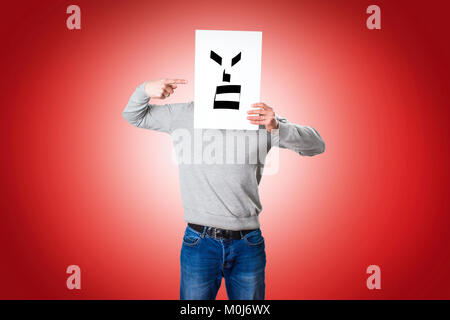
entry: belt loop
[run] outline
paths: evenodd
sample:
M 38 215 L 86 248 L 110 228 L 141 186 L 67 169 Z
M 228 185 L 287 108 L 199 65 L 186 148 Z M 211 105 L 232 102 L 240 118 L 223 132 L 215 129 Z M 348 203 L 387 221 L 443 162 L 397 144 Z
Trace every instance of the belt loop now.
M 203 226 L 203 230 L 200 236 L 203 240 L 204 237 L 206 232 L 207 227 L 205 226 Z
M 243 234 L 241 230 L 239 230 L 240 235 L 241 239 L 243 238 Z

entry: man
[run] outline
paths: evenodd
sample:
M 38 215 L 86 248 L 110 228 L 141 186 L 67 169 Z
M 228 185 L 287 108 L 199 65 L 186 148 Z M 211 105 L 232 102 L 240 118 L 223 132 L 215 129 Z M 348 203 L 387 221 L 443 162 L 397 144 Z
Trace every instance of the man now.
M 245 149 L 239 149 L 239 144 L 228 144 L 219 143 L 220 148 L 215 148 L 216 164 L 208 160 L 179 164 L 180 182 L 185 222 L 187 222 L 180 255 L 181 270 L 180 299 L 215 299 L 223 277 L 225 278 L 227 294 L 230 300 L 245 299 L 256 299 L 261 300 L 265 298 L 265 270 L 266 262 L 265 245 L 259 223 L 258 216 L 262 209 L 258 193 L 258 187 L 264 165 L 264 153 L 260 153 L 261 142 L 269 141 L 267 151 L 275 144 L 282 148 L 290 149 L 304 156 L 312 156 L 324 152 L 325 144 L 317 131 L 310 127 L 296 125 L 277 115 L 272 108 L 263 103 L 256 103 L 248 113 L 247 119 L 253 124 L 259 125 L 259 130 L 216 130 L 216 139 L 231 132 L 237 137 L 245 139 L 258 132 L 258 143 L 251 143 L 245 140 Z M 185 145 L 183 157 L 204 148 L 211 148 L 212 139 L 197 139 L 195 134 L 206 130 L 193 128 L 194 102 L 159 105 L 149 104 L 149 99 L 164 99 L 173 94 L 178 85 L 188 83 L 181 79 L 161 79 L 154 81 L 146 81 L 136 88 L 123 112 L 123 117 L 131 124 L 137 127 L 165 132 L 171 134 L 175 145 L 187 134 L 191 139 L 184 140 Z M 231 160 L 230 154 L 237 151 L 238 157 L 245 153 L 245 163 L 223 163 L 223 156 L 220 152 L 225 145 L 225 157 Z M 255 154 L 263 154 L 256 163 L 250 163 L 249 159 Z

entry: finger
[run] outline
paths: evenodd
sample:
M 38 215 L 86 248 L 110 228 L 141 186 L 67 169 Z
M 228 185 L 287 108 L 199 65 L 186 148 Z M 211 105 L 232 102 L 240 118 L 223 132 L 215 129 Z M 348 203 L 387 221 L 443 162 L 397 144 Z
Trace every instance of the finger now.
M 174 89 L 178 88 L 177 87 L 177 85 L 175 84 L 169 84 L 169 86 L 170 86 Z
M 268 106 L 264 103 L 255 103 L 250 106 L 254 108 L 255 108 L 259 107 L 267 110 L 271 110 L 272 108 Z
M 273 111 L 269 110 L 261 109 L 257 109 L 259 110 L 250 110 L 246 112 L 249 114 L 260 114 L 269 115 L 273 114 Z
M 267 120 L 268 122 L 272 121 L 275 117 L 275 115 L 272 111 L 268 111 L 264 110 L 264 112 L 248 112 L 249 114 L 248 119 L 254 118 L 262 120 Z M 258 116 L 255 116 L 256 115 Z
M 187 80 L 183 79 L 165 79 L 165 84 L 186 84 L 187 82 Z
M 262 116 L 248 116 L 247 119 L 253 121 L 260 121 L 267 122 L 267 123 L 271 121 L 273 119 Z
M 163 95 L 165 98 L 169 97 L 170 96 L 170 92 L 166 90 L 164 90 Z
M 165 91 L 171 94 L 175 91 L 174 90 L 170 85 L 166 85 L 164 89 Z
M 172 79 L 174 80 L 173 83 L 176 84 L 187 84 L 187 80 L 183 79 Z

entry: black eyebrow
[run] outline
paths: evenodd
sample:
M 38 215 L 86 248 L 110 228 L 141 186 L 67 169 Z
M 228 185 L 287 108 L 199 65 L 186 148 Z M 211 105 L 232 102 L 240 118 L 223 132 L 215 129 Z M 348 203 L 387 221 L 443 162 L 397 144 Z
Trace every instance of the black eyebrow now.
M 235 65 L 235 64 L 241 60 L 241 52 L 235 56 L 232 60 L 231 66 Z
M 210 58 L 216 62 L 220 65 L 222 65 L 222 58 L 217 54 L 213 51 L 211 50 Z

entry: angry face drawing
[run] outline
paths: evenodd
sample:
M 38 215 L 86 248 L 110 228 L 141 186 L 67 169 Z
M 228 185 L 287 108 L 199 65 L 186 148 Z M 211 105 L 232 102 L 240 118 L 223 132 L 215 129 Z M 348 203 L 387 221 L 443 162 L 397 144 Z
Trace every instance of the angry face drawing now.
M 213 109 L 226 109 L 239 110 L 241 89 L 241 85 L 224 84 L 226 85 L 217 85 L 215 93 L 214 98 Z M 223 61 L 222 57 L 215 52 L 211 50 L 210 54 L 210 58 L 218 64 L 223 67 Z M 226 73 L 226 68 L 224 67 L 222 75 L 222 82 L 227 83 L 231 83 L 231 70 L 230 73 Z M 231 59 L 231 68 L 238 63 L 241 59 L 241 52 L 240 52 Z

